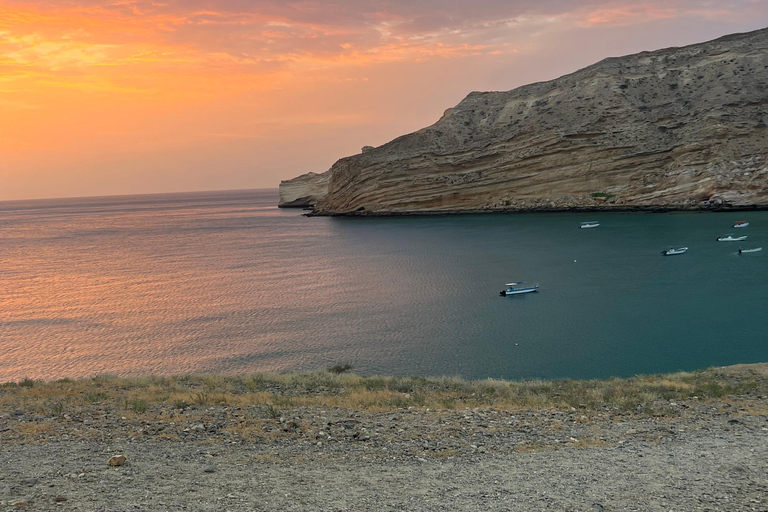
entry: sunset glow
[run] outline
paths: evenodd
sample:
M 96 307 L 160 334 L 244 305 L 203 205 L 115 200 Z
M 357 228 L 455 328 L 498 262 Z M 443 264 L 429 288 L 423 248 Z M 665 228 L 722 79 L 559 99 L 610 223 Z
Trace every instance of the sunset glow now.
M 323 172 L 337 159 L 430 124 L 472 90 L 507 90 L 531 81 L 550 79 L 608 56 L 692 43 L 768 25 L 768 0 L 705 2 L 682 0 L 659 2 L 481 0 L 473 2 L 411 1 L 242 1 L 49 0 L 0 2 L 0 200 L 40 197 L 140 193 L 212 189 L 276 187 L 279 181 L 310 171 Z

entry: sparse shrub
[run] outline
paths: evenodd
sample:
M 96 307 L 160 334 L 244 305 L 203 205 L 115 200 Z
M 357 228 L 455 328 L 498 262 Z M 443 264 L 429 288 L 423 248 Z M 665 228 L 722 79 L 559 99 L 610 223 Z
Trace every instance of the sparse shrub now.
M 292 397 L 279 394 L 272 394 L 271 399 L 271 403 L 279 406 L 283 406 L 290 407 L 294 405 L 294 401 Z
M 732 391 L 728 385 L 723 385 L 717 382 L 706 382 L 697 390 L 697 394 L 710 398 L 718 398 L 726 395 L 731 394 Z
M 264 377 L 261 375 L 254 375 L 245 382 L 246 386 L 249 390 L 254 391 L 263 389 L 264 381 Z
M 413 391 L 413 386 L 409 379 L 398 379 L 396 378 L 391 380 L 388 384 L 388 389 L 402 393 L 409 393 Z
M 372 391 L 377 390 L 385 389 L 387 386 L 387 382 L 385 378 L 379 377 L 370 377 L 365 380 L 365 384 L 368 389 Z
M 173 405 L 174 407 L 182 410 L 187 408 L 190 404 L 184 400 L 181 399 L 173 401 Z
M 346 363 L 341 364 L 336 364 L 332 366 L 327 368 L 328 372 L 336 374 L 341 374 L 349 371 L 353 369 L 353 365 Z
M 209 394 L 202 392 L 197 392 L 193 398 L 193 402 L 198 405 L 207 405 L 211 403 L 211 397 Z
M 101 392 L 97 392 L 87 391 L 82 394 L 82 398 L 84 401 L 93 403 L 101 401 L 109 397 L 105 393 Z
M 505 398 L 511 396 L 511 389 L 508 383 L 491 379 L 487 379 L 477 383 L 478 389 L 482 396 Z
M 265 413 L 269 419 L 277 419 L 281 417 L 282 413 L 281 411 L 270 404 L 265 409 Z
M 90 380 L 95 383 L 109 383 L 114 382 L 119 379 L 118 375 L 113 373 L 105 373 L 94 376 Z
M 31 379 L 27 378 L 24 378 L 23 380 L 19 382 L 19 386 L 23 387 L 30 388 L 34 387 L 35 383 L 35 381 Z
M 444 398 L 440 400 L 440 404 L 442 408 L 448 410 L 452 410 L 456 409 L 456 401 L 450 398 Z
M 51 409 L 51 413 L 56 416 L 61 416 L 63 412 L 63 408 L 64 408 L 63 404 L 59 402 L 58 402 L 51 404 L 50 409 Z
M 146 412 L 148 408 L 148 403 L 143 400 L 135 400 L 131 405 L 132 410 L 137 413 L 144 413 Z
M 620 400 L 616 402 L 616 404 L 620 410 L 627 412 L 631 412 L 635 410 L 640 406 L 640 398 L 632 396 L 634 397 L 628 397 Z
M 388 401 L 388 405 L 391 407 L 401 408 L 405 408 L 410 405 L 410 401 L 402 396 L 397 395 L 393 397 Z

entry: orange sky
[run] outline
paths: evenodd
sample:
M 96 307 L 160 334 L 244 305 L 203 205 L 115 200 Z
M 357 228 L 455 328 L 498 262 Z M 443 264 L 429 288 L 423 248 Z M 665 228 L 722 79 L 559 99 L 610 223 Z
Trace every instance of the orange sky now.
M 768 0 L 710 1 L 678 0 L 636 2 L 547 0 L 185 0 L 82 0 L 0 1 L 0 200 L 218 189 L 277 187 L 279 181 L 310 171 L 323 172 L 338 158 L 358 152 L 363 145 L 380 145 L 397 136 L 431 124 L 472 90 L 507 90 L 532 81 L 551 79 L 609 56 L 703 41 L 726 34 L 768 27 Z

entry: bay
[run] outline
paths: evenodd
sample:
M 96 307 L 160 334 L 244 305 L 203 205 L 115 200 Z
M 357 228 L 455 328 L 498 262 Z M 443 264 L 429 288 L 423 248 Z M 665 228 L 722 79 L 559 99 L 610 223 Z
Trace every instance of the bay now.
M 763 253 L 737 255 L 739 246 L 768 246 L 768 212 L 643 214 L 617 213 L 582 214 L 556 213 L 382 218 L 306 218 L 300 210 L 276 208 L 277 190 L 242 191 L 26 201 L 0 203 L 0 382 L 25 378 L 52 379 L 110 373 L 131 375 L 203 372 L 233 373 L 322 369 L 337 363 L 352 363 L 357 373 L 418 376 L 459 375 L 470 378 L 595 378 L 696 369 L 716 365 L 767 361 L 768 268 Z M 540 283 L 539 293 L 501 298 L 498 293 L 511 279 Z M 743 243 L 716 242 L 714 238 L 733 231 L 750 237 Z M 664 257 L 659 252 L 670 246 L 689 246 L 684 255 Z M 578 229 L 581 220 L 599 220 L 600 228 Z M 734 220 L 749 219 L 748 228 L 732 229 Z

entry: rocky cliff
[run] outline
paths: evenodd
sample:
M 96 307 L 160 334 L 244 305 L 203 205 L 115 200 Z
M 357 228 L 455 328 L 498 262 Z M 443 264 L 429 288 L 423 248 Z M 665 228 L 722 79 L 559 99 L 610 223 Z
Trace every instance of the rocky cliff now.
M 311 172 L 293 179 L 280 181 L 279 190 L 280 197 L 278 207 L 303 207 L 314 206 L 319 199 L 328 194 L 329 173 L 317 174 Z
M 325 175 L 329 179 L 327 192 L 315 205 L 316 214 L 386 214 L 439 212 L 574 209 L 690 209 L 720 207 L 768 207 L 768 28 L 758 31 L 727 36 L 710 42 L 608 59 L 555 80 L 527 85 L 508 92 L 473 92 L 431 126 L 335 163 Z

